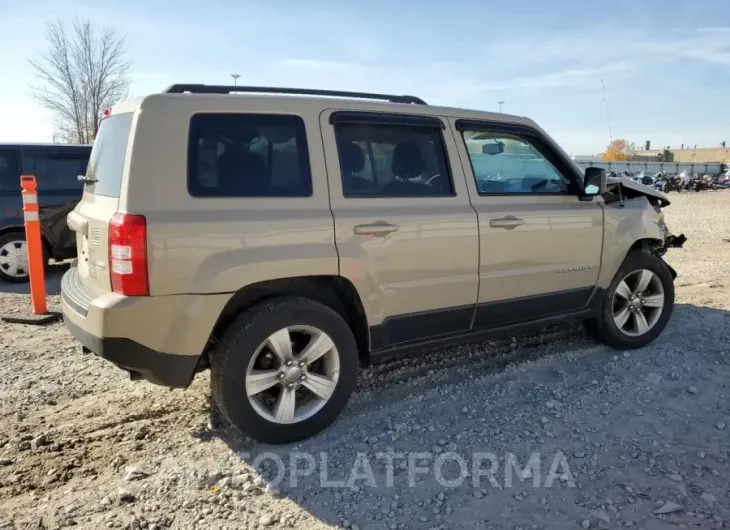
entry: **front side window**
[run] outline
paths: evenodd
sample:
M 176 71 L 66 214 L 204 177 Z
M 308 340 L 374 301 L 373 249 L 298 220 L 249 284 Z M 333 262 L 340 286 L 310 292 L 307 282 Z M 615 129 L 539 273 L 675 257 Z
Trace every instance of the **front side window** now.
M 299 116 L 256 114 L 197 114 L 191 120 L 188 153 L 188 188 L 191 195 L 199 197 L 306 197 L 312 195 L 312 185 L 304 122 Z
M 338 148 L 344 197 L 436 197 L 453 195 L 453 186 L 440 129 L 433 127 L 398 125 L 346 123 L 336 125 L 335 130 Z
M 480 195 L 499 194 L 569 194 L 569 181 L 557 171 L 553 165 L 526 139 L 516 135 L 465 130 L 462 134 L 470 159 L 477 188 Z

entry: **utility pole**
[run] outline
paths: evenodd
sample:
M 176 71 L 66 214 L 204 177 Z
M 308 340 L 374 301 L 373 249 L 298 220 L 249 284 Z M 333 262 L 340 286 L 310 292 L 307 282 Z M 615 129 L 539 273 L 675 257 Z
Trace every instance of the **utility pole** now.
M 230 74 L 234 81 L 234 86 L 237 86 L 237 79 L 241 77 L 240 74 Z
M 499 112 L 502 113 L 503 103 L 504 105 L 505 101 L 498 101 L 499 107 Z

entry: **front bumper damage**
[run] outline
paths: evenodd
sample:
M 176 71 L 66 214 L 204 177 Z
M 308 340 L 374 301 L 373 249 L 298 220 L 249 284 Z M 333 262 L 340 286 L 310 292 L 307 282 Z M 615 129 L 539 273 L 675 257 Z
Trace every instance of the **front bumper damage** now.
M 676 236 L 671 234 L 665 239 L 664 248 L 666 250 L 669 248 L 681 248 L 687 240 L 687 237 L 683 234 Z
M 684 234 L 674 235 L 669 233 L 665 238 L 663 246 L 662 246 L 656 250 L 655 254 L 662 259 L 672 275 L 672 280 L 676 279 L 677 275 L 677 271 L 662 258 L 662 257 L 669 248 L 681 248 L 687 240 L 687 238 Z

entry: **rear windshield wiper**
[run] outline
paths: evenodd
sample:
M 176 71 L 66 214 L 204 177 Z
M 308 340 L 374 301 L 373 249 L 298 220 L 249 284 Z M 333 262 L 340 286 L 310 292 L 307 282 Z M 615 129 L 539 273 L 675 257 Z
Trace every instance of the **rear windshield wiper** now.
M 86 184 L 92 184 L 98 181 L 99 180 L 93 177 L 89 177 L 85 175 L 78 175 L 77 178 L 78 181 L 83 182 Z

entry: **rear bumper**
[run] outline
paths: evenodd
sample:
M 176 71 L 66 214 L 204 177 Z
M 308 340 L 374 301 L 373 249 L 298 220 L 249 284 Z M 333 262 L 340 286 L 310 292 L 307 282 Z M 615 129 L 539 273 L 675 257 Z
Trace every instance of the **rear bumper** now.
M 85 348 L 96 355 L 111 362 L 121 369 L 129 372 L 132 377 L 144 379 L 152 383 L 168 387 L 181 388 L 187 387 L 192 382 L 199 358 L 194 356 L 177 355 L 154 351 L 130 339 L 125 338 L 109 337 L 105 338 L 94 335 L 83 329 L 67 317 L 64 310 L 64 322 L 75 339 Z
M 65 324 L 76 340 L 93 353 L 128 371 L 135 377 L 143 378 L 153 383 L 170 387 L 187 387 L 192 380 L 201 355 L 205 348 L 219 315 L 229 298 L 230 294 L 127 297 L 114 293 L 93 291 L 81 281 L 77 268 L 73 267 L 63 276 L 61 288 L 62 308 Z

